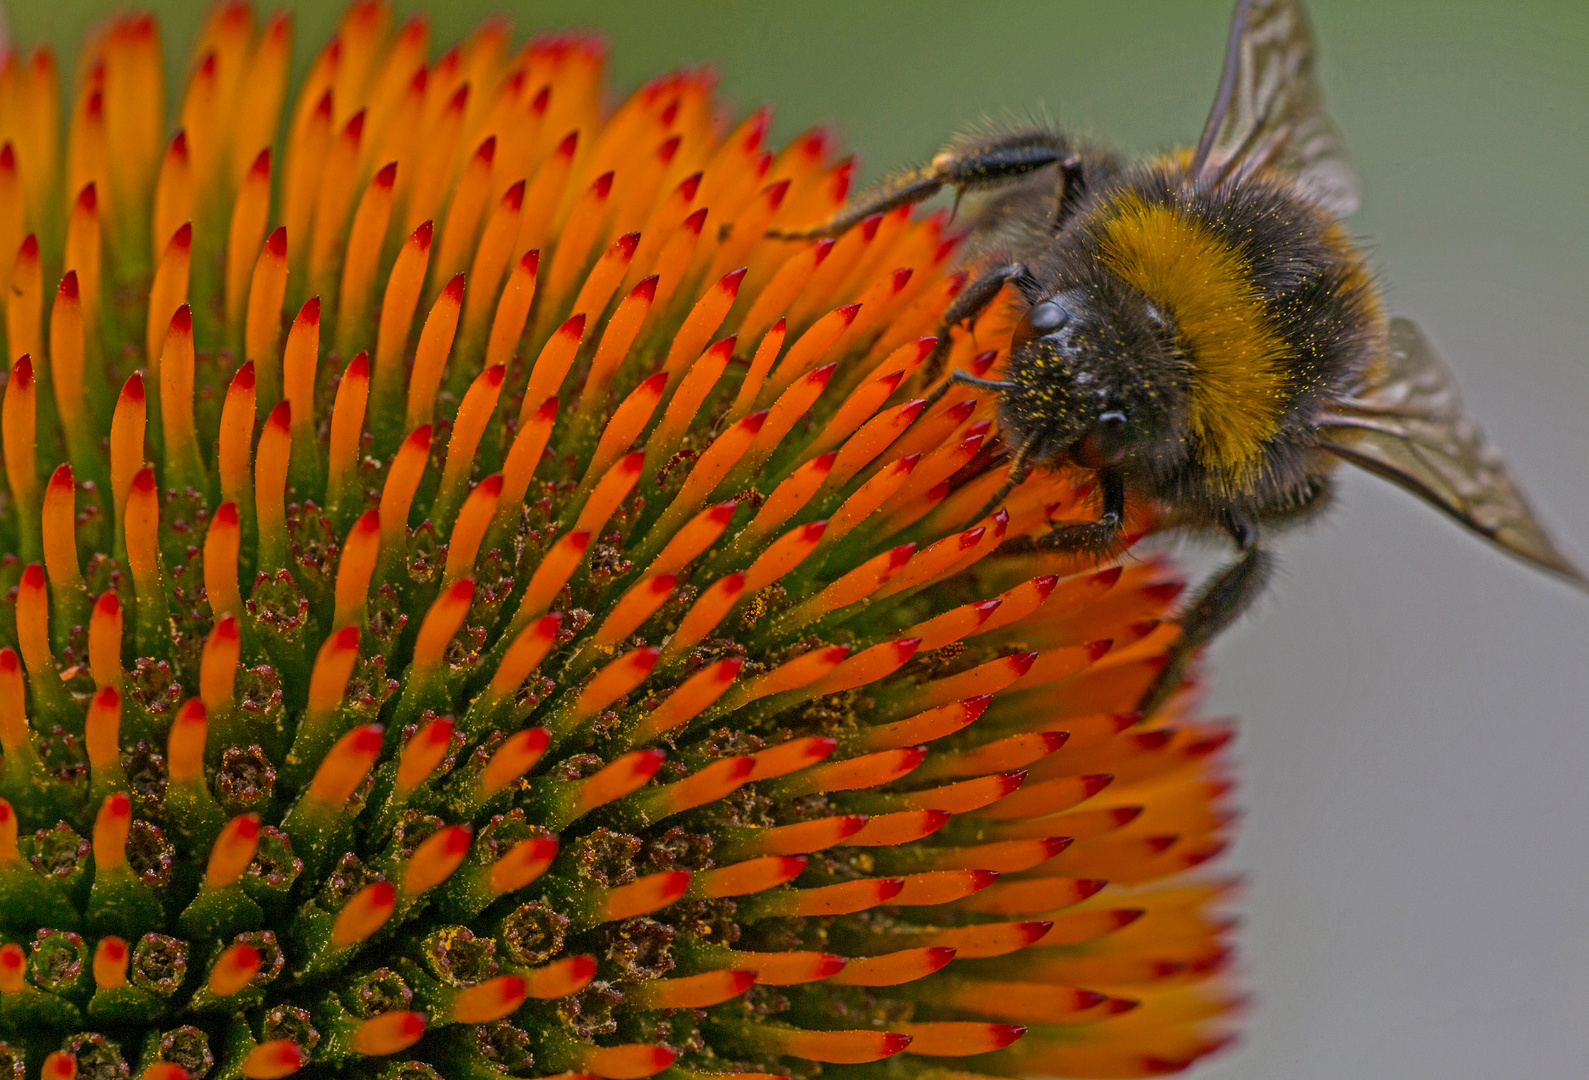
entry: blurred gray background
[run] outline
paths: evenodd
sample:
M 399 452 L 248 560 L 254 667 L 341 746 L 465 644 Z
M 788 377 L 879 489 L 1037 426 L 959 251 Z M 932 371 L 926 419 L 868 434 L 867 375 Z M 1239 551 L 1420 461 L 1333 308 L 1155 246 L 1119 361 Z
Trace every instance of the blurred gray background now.
M 1248 878 L 1242 963 L 1256 999 L 1242 1047 L 1203 1069 L 1204 1077 L 1303 1080 L 1549 1080 L 1585 1077 L 1589 1047 L 1589 598 L 1510 562 L 1399 491 L 1367 476 L 1351 476 L 1329 521 L 1284 546 L 1282 574 L 1258 611 L 1216 647 L 1208 708 L 1241 716 L 1244 824 L 1234 860 Z M 1571 0 L 1315 0 L 1326 94 L 1362 170 L 1366 203 L 1350 228 L 1368 244 L 1395 311 L 1418 318 L 1449 358 L 1467 398 L 1571 553 L 1589 559 L 1589 4 Z M 1144 153 L 1196 138 L 1215 84 L 1230 5 L 1226 0 L 1059 0 L 976 4 L 789 0 L 782 4 L 451 0 L 433 5 L 438 40 L 450 40 L 485 12 L 509 13 L 519 31 L 576 24 L 602 29 L 612 41 L 611 74 L 620 90 L 683 61 L 716 64 L 725 98 L 741 109 L 773 103 L 780 139 L 822 121 L 862 154 L 866 176 L 929 153 L 964 122 L 1039 106 L 1080 130 Z M 68 58 L 84 30 L 115 5 L 99 0 L 10 2 L 11 32 L 22 43 L 51 39 Z M 158 0 L 175 71 L 205 3 Z M 299 70 L 333 23 L 340 4 L 297 2 Z

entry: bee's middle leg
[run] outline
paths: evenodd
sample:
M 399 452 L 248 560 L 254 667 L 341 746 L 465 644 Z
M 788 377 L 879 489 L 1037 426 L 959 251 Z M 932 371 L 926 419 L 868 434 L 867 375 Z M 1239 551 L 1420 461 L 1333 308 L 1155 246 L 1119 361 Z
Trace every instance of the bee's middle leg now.
M 938 379 L 953 344 L 950 332 L 955 325 L 974 319 L 994 300 L 1006 284 L 1029 275 L 1024 263 L 1011 262 L 988 269 L 967 283 L 945 311 L 936 334 L 937 340 L 932 350 L 923 361 L 921 369 L 922 376 L 928 384 Z M 929 399 L 929 407 L 947 392 L 950 382 L 945 382 L 934 390 Z
M 1145 718 L 1157 710 L 1179 685 L 1185 670 L 1196 653 L 1237 620 L 1263 592 L 1273 566 L 1272 557 L 1259 545 L 1257 523 L 1235 515 L 1229 515 L 1224 525 L 1238 546 L 1239 558 L 1216 575 L 1180 615 L 1181 635 L 1167 653 L 1165 666 L 1158 671 L 1139 702 L 1138 710 Z

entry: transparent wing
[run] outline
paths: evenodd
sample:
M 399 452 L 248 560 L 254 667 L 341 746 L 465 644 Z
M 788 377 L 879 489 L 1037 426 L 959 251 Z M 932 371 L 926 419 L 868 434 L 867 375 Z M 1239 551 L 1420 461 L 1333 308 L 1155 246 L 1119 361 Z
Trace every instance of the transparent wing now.
M 1350 216 L 1360 204 L 1358 180 L 1341 136 L 1326 113 L 1314 70 L 1315 47 L 1302 0 L 1240 0 L 1235 11 L 1218 95 L 1194 157 L 1193 175 L 1211 180 L 1268 166 L 1292 174 L 1312 196 L 1338 216 Z
M 1419 328 L 1403 318 L 1391 322 L 1388 354 L 1382 375 L 1350 397 L 1336 401 L 1318 423 L 1325 450 L 1399 484 L 1514 556 L 1589 588 L 1589 579 L 1557 548 L 1511 476 L 1506 464 L 1465 410 L 1451 373 Z

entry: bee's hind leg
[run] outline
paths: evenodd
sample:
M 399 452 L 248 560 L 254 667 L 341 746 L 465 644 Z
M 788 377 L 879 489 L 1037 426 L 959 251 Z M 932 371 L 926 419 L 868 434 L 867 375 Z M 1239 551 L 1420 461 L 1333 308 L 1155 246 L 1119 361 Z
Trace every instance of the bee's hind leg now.
M 1079 188 L 1082 160 L 1059 134 L 1040 129 L 1018 131 L 955 145 L 935 155 L 928 164 L 894 174 L 858 194 L 823 223 L 806 229 L 770 230 L 768 235 L 783 239 L 813 239 L 837 237 L 873 215 L 926 200 L 946 186 L 956 189 L 957 197 L 967 189 L 1013 179 L 1058 162 L 1065 174 L 1065 189 Z
M 1246 611 L 1262 592 L 1272 569 L 1272 558 L 1259 544 L 1256 523 L 1231 514 L 1225 521 L 1225 527 L 1238 546 L 1239 558 L 1213 578 L 1182 613 L 1180 619 L 1181 635 L 1167 653 L 1165 666 L 1158 671 L 1140 700 L 1137 711 L 1145 717 L 1152 715 L 1178 687 L 1186 668 L 1198 650 L 1214 639 Z

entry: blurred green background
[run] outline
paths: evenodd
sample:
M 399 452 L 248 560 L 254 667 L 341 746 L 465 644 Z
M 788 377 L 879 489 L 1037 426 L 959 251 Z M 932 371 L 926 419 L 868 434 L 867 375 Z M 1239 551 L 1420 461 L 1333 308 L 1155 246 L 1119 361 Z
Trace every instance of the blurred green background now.
M 1241 715 L 1245 821 L 1234 859 L 1247 878 L 1242 967 L 1256 997 L 1244 1046 L 1203 1070 L 1208 1077 L 1373 1080 L 1581 1079 L 1589 1051 L 1589 872 L 1583 841 L 1589 833 L 1589 599 L 1506 561 L 1417 503 L 1371 478 L 1352 478 L 1327 524 L 1286 544 L 1281 576 L 1257 613 L 1221 641 L 1209 683 L 1210 710 Z M 1395 310 L 1417 317 L 1449 356 L 1469 401 L 1572 551 L 1589 558 L 1589 3 L 1576 0 L 1318 0 L 1313 6 L 1326 94 L 1364 175 L 1365 208 L 1349 225 L 1367 243 Z M 431 6 L 438 42 L 450 42 L 484 13 L 506 13 L 520 31 L 572 25 L 598 28 L 611 39 L 611 84 L 620 91 L 678 63 L 712 62 L 737 110 L 772 103 L 779 137 L 825 122 L 861 153 L 866 176 L 926 154 L 964 123 L 1042 108 L 1059 121 L 1132 150 L 1149 151 L 1195 138 L 1214 88 L 1230 5 L 1224 0 L 1060 0 L 971 4 L 799 0 L 782 4 L 451 0 Z M 96 0 L 5 4 L 18 42 L 53 41 L 66 59 L 85 30 L 118 4 Z M 160 1 L 172 71 L 179 71 L 205 0 Z M 334 23 L 339 4 L 295 2 L 299 71 Z

